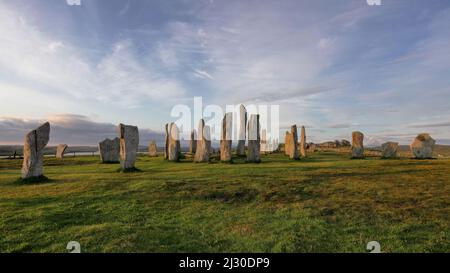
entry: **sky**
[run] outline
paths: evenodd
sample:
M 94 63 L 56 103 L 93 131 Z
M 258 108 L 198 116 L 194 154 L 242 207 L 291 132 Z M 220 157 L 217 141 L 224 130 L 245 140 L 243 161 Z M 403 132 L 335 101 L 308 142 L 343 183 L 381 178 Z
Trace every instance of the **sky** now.
M 386 141 L 396 141 L 408 145 L 418 133 L 427 132 L 441 144 L 450 144 L 450 0 L 383 0 L 379 6 L 369 6 L 365 0 L 283 0 L 279 1 L 265 0 L 81 0 L 81 6 L 68 5 L 66 0 L 0 0 L 0 144 L 20 144 L 28 131 L 45 121 L 52 123 L 51 144 L 94 145 L 104 138 L 116 136 L 115 127 L 118 123 L 139 125 L 142 142 L 163 137 L 164 124 L 174 120 L 170 115 L 172 107 L 182 103 L 192 107 L 194 97 L 202 96 L 204 104 L 216 104 L 224 107 L 229 104 L 267 104 L 280 106 L 280 136 L 293 124 L 306 126 L 308 141 L 319 142 L 337 139 L 351 139 L 351 131 L 363 131 L 367 145 L 377 145 Z

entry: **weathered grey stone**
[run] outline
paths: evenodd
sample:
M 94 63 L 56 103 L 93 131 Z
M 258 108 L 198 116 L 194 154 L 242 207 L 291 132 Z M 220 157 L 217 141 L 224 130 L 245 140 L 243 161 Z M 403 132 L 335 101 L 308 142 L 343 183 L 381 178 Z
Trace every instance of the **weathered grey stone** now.
M 273 139 L 272 142 L 272 151 L 274 152 L 278 152 L 279 150 L 279 145 L 277 139 Z
M 99 143 L 99 150 L 100 158 L 103 163 L 114 163 L 119 162 L 120 150 L 120 139 L 116 138 L 112 140 L 107 138 L 103 141 Z
M 209 162 L 210 156 L 211 143 L 210 136 L 210 131 L 209 126 L 205 126 L 205 122 L 202 118 L 199 123 L 198 134 L 197 147 L 194 159 L 195 162 Z
M 363 143 L 364 139 L 364 134 L 360 132 L 356 131 L 352 133 L 352 157 L 355 158 L 364 158 L 364 147 Z
M 422 133 L 424 134 L 419 134 L 413 141 L 410 146 L 411 151 L 416 159 L 423 159 L 432 158 L 433 156 L 433 152 L 435 144 L 435 140 L 427 133 Z
M 169 124 L 166 124 L 165 127 L 165 138 L 164 155 L 164 159 L 167 160 L 169 156 L 168 157 L 169 152 L 168 154 L 169 142 Z
M 268 151 L 269 147 L 267 139 L 267 133 L 266 129 L 262 129 L 261 131 L 261 135 L 260 150 L 261 153 L 265 153 L 270 152 Z
M 306 135 L 306 131 L 304 126 L 302 126 L 301 129 L 300 149 L 300 153 L 302 157 L 306 158 L 307 156 L 307 150 Z
M 204 133 L 206 145 L 206 147 L 209 152 L 210 156 L 215 154 L 215 151 L 213 147 L 212 146 L 211 134 L 211 130 L 210 126 L 205 126 L 204 129 Z
M 386 142 L 381 145 L 381 157 L 384 158 L 393 158 L 397 157 L 397 153 L 399 145 L 397 142 Z
M 135 164 L 138 150 L 139 142 L 139 132 L 138 127 L 129 125 L 119 124 L 118 128 L 118 132 L 120 141 L 120 160 L 122 169 L 131 169 L 135 168 Z
M 169 133 L 169 137 L 168 156 L 168 160 L 171 161 L 179 161 L 181 153 L 180 140 L 179 135 L 179 131 L 177 126 L 175 123 L 171 123 Z
M 232 160 L 232 149 L 233 117 L 233 113 L 226 113 L 223 119 L 222 124 L 222 128 L 220 146 L 220 160 L 226 162 L 228 162 Z
M 61 159 L 64 157 L 64 154 L 66 150 L 68 147 L 68 145 L 64 144 L 59 144 L 56 149 L 56 158 Z
M 298 160 L 300 158 L 299 154 L 298 143 L 298 132 L 296 124 L 291 127 L 291 131 L 289 135 L 289 145 L 288 150 L 289 158 L 294 160 Z
M 43 150 L 49 142 L 50 128 L 50 124 L 47 122 L 36 129 L 30 132 L 25 136 L 23 156 L 24 156 L 22 170 L 22 178 L 26 179 L 43 176 Z
M 253 162 L 257 163 L 261 162 L 260 155 L 260 124 L 259 120 L 260 116 L 258 115 L 251 115 L 248 122 L 248 143 L 247 162 Z
M 238 156 L 245 156 L 245 151 L 246 135 L 247 117 L 247 113 L 246 109 L 244 105 L 240 105 L 239 122 L 239 123 L 238 143 L 236 152 Z
M 270 137 L 267 139 L 266 148 L 266 153 L 270 153 L 269 154 L 273 153 L 275 148 L 274 149 L 273 141 L 272 137 Z
M 150 158 L 151 157 L 157 157 L 157 146 L 156 141 L 153 140 L 149 142 L 149 146 L 148 150 Z
M 190 154 L 194 154 L 196 153 L 197 145 L 197 136 L 196 131 L 194 128 L 191 133 L 191 136 L 189 144 L 189 152 Z

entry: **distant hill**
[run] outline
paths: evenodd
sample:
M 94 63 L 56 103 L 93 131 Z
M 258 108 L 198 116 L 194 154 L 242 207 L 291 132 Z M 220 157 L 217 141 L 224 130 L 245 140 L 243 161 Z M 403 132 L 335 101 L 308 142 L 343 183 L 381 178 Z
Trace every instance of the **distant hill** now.
M 15 150 L 20 157 L 23 153 L 23 145 L 0 145 L 0 156 L 3 157 L 13 155 Z M 66 152 L 68 154 L 75 152 L 78 153 L 87 153 L 98 152 L 98 148 L 94 146 L 69 146 Z M 434 153 L 436 158 L 445 157 L 450 157 L 450 145 L 436 145 Z M 412 157 L 409 145 L 399 145 L 399 155 L 403 157 Z M 56 152 L 56 146 L 51 146 L 46 148 L 44 154 L 47 155 L 54 155 Z M 369 152 L 375 156 L 382 149 L 379 147 L 373 147 L 371 148 L 366 148 L 367 152 Z M 139 146 L 139 153 L 146 153 L 148 148 L 147 146 Z M 338 150 L 342 152 L 348 152 L 349 148 L 340 148 L 336 149 L 330 148 L 328 149 L 334 150 Z M 164 147 L 158 145 L 158 152 L 164 152 Z M 187 146 L 182 146 L 182 152 L 187 152 L 188 149 Z M 280 147 L 283 148 L 285 144 L 280 144 Z
M 12 155 L 16 151 L 18 156 L 21 156 L 23 153 L 23 146 L 21 145 L 0 145 L 0 156 L 8 156 Z M 75 152 L 78 153 L 82 153 L 87 152 L 85 153 L 97 152 L 98 148 L 97 147 L 89 146 L 69 146 L 67 150 L 66 149 L 66 153 L 71 153 Z M 45 148 L 44 153 L 46 155 L 54 155 L 56 152 L 56 146 L 50 146 Z
M 434 157 L 437 158 L 450 158 L 450 145 L 435 145 L 434 153 Z M 404 157 L 408 158 L 413 157 L 412 153 L 411 153 L 409 145 L 399 145 L 399 149 L 398 154 L 400 157 Z M 368 156 L 380 156 L 381 154 L 381 147 L 365 147 L 365 155 Z M 334 148 L 324 147 L 316 147 L 316 149 L 321 150 L 328 150 L 343 153 L 350 153 L 351 148 L 349 147 Z

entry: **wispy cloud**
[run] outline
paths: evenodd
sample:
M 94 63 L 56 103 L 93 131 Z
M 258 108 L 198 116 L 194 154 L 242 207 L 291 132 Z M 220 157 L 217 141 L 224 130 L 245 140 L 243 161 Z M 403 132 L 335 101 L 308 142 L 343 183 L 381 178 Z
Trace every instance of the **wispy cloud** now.
M 202 70 L 196 69 L 194 69 L 194 72 L 195 76 L 205 79 L 214 80 L 213 76 L 212 76 L 207 72 Z
M 420 124 L 410 125 L 407 127 L 412 128 L 424 128 L 441 127 L 450 127 L 450 122 L 437 122 L 439 123 L 434 123 Z
M 98 61 L 92 61 L 84 48 L 80 48 L 63 41 L 57 41 L 37 29 L 20 15 L 0 4 L 0 31 L 2 35 L 0 46 L 0 68 L 4 74 L 11 74 L 21 82 L 37 92 L 53 93 L 58 95 L 65 94 L 68 98 L 96 100 L 103 103 L 109 103 L 125 108 L 138 106 L 149 101 L 162 102 L 171 97 L 179 97 L 186 93 L 182 83 L 171 77 L 166 76 L 154 68 L 160 65 L 152 63 L 151 52 L 143 52 L 143 56 L 138 53 L 132 41 L 128 39 L 120 40 L 111 45 L 102 56 L 99 56 Z M 0 78 L 3 83 L 11 81 L 7 78 Z M 0 90 L 0 92 L 7 92 L 7 90 Z

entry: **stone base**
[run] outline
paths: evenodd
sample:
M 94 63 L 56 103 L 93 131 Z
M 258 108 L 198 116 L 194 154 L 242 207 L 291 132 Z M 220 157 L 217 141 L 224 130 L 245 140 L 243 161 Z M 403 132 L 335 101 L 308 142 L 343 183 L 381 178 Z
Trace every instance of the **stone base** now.
M 25 178 L 19 178 L 17 181 L 17 182 L 26 184 L 41 183 L 49 182 L 50 180 L 49 178 L 43 175 L 41 175 L 41 176 Z
M 119 168 L 117 172 L 124 173 L 130 173 L 141 172 L 143 171 L 135 167 L 131 167 L 133 168 L 122 169 L 124 168 Z

